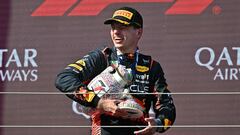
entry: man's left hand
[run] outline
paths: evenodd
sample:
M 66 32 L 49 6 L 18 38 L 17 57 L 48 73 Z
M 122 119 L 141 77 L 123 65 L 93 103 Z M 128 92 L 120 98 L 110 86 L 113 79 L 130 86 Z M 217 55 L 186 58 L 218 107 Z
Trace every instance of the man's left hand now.
M 139 135 L 152 135 L 156 132 L 157 126 L 156 128 L 157 124 L 154 118 L 152 117 L 148 118 L 145 118 L 145 121 L 148 122 L 148 126 L 145 128 L 141 130 L 135 131 L 134 134 Z

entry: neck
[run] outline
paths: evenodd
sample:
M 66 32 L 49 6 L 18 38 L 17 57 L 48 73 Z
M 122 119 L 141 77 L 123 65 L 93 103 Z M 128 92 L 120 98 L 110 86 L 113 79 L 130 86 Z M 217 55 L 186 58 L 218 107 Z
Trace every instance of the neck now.
M 117 54 L 121 54 L 130 53 L 136 53 L 134 52 L 138 49 L 136 48 L 134 48 L 130 49 L 132 48 L 127 49 L 121 48 L 116 48 L 117 52 Z

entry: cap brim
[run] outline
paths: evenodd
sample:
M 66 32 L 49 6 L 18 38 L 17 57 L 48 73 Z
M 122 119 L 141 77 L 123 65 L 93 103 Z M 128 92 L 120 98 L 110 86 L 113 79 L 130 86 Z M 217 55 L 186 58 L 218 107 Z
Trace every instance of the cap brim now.
M 105 24 L 112 24 L 113 22 L 117 22 L 121 23 L 125 25 L 130 25 L 130 23 L 129 22 L 118 19 L 114 18 L 109 18 L 111 19 L 107 19 L 104 23 Z

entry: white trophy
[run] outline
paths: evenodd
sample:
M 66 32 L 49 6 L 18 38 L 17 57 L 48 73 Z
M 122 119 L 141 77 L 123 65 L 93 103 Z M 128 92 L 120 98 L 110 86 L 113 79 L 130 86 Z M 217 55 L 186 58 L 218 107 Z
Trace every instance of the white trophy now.
M 119 109 L 124 110 L 124 114 L 120 116 L 123 118 L 138 118 L 143 116 L 144 107 L 137 102 L 136 103 L 137 99 L 133 98 L 129 93 L 129 90 L 124 88 L 125 86 L 130 84 L 132 80 L 132 76 L 131 71 L 130 71 L 124 67 L 126 66 L 118 65 L 118 67 L 109 66 L 101 73 L 92 80 L 88 85 L 88 89 L 94 90 L 94 93 L 101 98 L 119 99 L 123 99 L 123 101 L 118 104 Z

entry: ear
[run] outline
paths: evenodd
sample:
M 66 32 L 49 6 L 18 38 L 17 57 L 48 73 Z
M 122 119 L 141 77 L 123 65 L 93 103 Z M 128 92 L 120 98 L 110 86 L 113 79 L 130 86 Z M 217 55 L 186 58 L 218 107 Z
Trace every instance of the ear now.
M 138 31 L 136 33 L 138 38 L 142 38 L 141 37 L 143 33 L 143 30 L 144 29 L 140 28 L 136 30 Z

